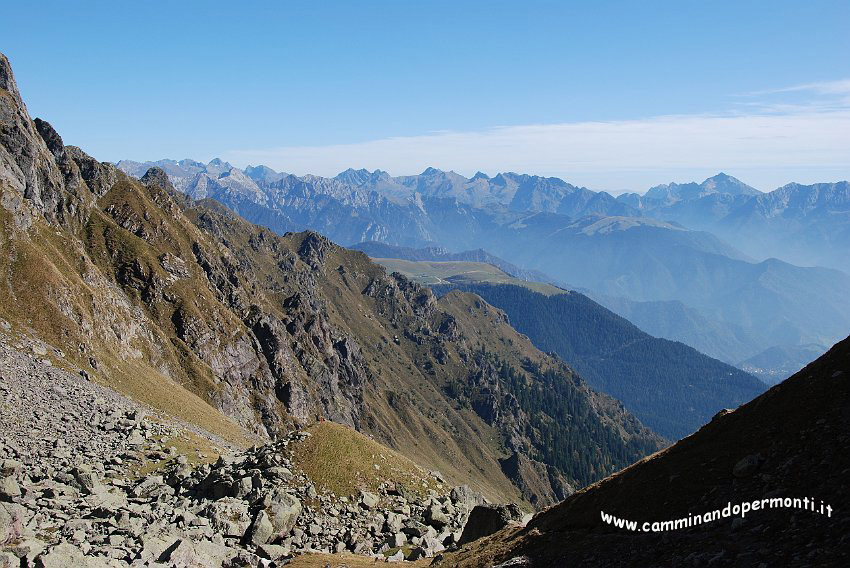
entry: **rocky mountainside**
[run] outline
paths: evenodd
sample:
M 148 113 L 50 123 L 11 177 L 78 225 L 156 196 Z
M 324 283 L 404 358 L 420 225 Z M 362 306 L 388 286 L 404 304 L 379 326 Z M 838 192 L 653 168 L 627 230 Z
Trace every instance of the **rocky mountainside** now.
M 562 503 L 537 515 L 524 529 L 510 529 L 472 545 L 456 556 L 447 557 L 444 566 L 490 566 L 513 559 L 511 566 L 607 565 L 612 566 L 657 565 L 766 566 L 845 566 L 850 561 L 847 475 L 850 471 L 850 459 L 844 450 L 850 438 L 850 337 L 798 373 L 737 410 L 720 413 L 707 426 L 673 446 L 573 495 Z M 603 513 L 637 523 L 634 531 L 603 520 Z M 719 511 L 716 521 L 694 522 L 696 516 Z M 742 504 L 747 502 L 749 511 L 743 511 Z
M 0 59 L 0 192 L 0 247 L 3 253 L 0 313 L 16 332 L 39 338 L 62 352 L 62 364 L 147 404 L 218 434 L 237 444 L 274 439 L 295 427 L 326 418 L 367 433 L 413 460 L 443 472 L 449 481 L 467 482 L 493 500 L 516 500 L 543 506 L 662 447 L 665 443 L 611 398 L 594 391 L 559 359 L 542 353 L 508 325 L 504 314 L 472 295 L 457 293 L 441 298 L 398 275 L 388 275 L 362 253 L 346 250 L 313 232 L 281 236 L 243 221 L 213 200 L 195 201 L 174 190 L 164 170 L 152 167 L 138 181 L 64 143 L 47 122 L 30 119 L 15 86 L 7 59 Z
M 737 406 L 754 398 L 766 388 L 766 384 L 744 371 L 709 357 L 684 344 L 654 337 L 582 294 L 539 282 L 531 282 L 512 277 L 492 266 L 481 262 L 409 260 L 379 257 L 373 260 L 430 288 L 439 296 L 456 289 L 474 293 L 505 312 L 514 328 L 526 335 L 541 350 L 557 354 L 575 368 L 594 387 L 615 397 L 652 429 L 671 439 L 678 439 L 691 433 L 708 421 L 719 409 Z M 436 253 L 429 249 L 411 249 L 369 244 L 366 249 L 382 254 L 396 254 L 410 258 L 433 257 Z M 777 363 L 778 357 L 757 358 L 763 369 Z M 772 384 L 792 374 L 817 355 L 812 357 L 783 376 L 774 374 Z

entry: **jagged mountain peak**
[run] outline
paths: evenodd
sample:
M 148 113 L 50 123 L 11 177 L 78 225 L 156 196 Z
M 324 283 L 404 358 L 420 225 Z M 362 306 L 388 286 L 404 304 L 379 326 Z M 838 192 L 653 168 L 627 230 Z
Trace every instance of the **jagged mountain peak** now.
M 0 89 L 4 90 L 20 105 L 22 105 L 21 97 L 19 92 L 9 60 L 4 54 L 0 53 Z
M 736 178 L 725 173 L 721 172 L 713 176 L 708 178 L 699 185 L 705 190 L 737 196 L 738 195 L 758 195 L 762 193 Z
M 147 171 L 140 179 L 143 184 L 156 186 L 169 191 L 173 192 L 174 188 L 166 172 L 161 167 L 151 167 Z
M 762 193 L 723 171 L 713 176 L 708 178 L 701 183 L 692 182 L 682 183 L 672 182 L 655 186 L 646 191 L 643 197 L 649 200 L 666 202 L 671 203 L 679 201 L 688 201 L 702 198 L 708 195 L 721 194 L 735 196 L 754 196 Z
M 377 169 L 374 173 L 365 168 L 357 169 L 349 168 L 336 175 L 333 179 L 356 186 L 360 186 L 372 180 L 379 172 Z
M 289 174 L 283 172 L 279 172 L 267 166 L 263 165 L 253 166 L 249 165 L 244 170 L 245 174 L 257 183 L 272 183 L 284 178 Z

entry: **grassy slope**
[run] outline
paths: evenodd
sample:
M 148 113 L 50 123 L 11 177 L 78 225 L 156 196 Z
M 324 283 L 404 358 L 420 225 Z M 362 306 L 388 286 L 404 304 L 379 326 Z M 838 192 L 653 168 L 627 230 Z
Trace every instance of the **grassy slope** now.
M 375 491 L 383 483 L 398 483 L 417 495 L 426 494 L 428 489 L 439 489 L 427 471 L 410 460 L 349 427 L 325 421 L 318 423 L 307 429 L 311 436 L 293 446 L 293 463 L 311 479 L 320 492 L 327 491 L 339 496 L 354 496 L 360 489 Z
M 567 293 L 567 291 L 547 283 L 525 281 L 509 275 L 493 265 L 480 262 L 450 261 L 410 261 L 401 259 L 385 258 L 372 258 L 373 261 L 383 266 L 390 272 L 398 272 L 419 283 L 427 286 L 456 283 L 471 283 L 511 284 L 525 287 L 531 290 L 548 296 Z

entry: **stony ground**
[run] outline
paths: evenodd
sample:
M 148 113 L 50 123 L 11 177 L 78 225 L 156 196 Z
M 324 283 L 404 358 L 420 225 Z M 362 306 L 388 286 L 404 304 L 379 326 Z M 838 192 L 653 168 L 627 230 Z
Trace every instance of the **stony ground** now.
M 63 370 L 62 354 L 33 339 L 12 337 L 0 331 L 0 568 L 80 566 L 85 567 L 150 566 L 197 567 L 283 566 L 302 553 L 358 555 L 364 561 L 414 561 L 436 556 L 479 531 L 490 532 L 519 517 L 518 508 L 494 508 L 466 487 L 446 488 L 440 479 L 421 480 L 421 486 L 445 487 L 444 491 L 412 494 L 406 486 L 389 482 L 348 496 L 318 491 L 313 482 L 292 463 L 295 447 L 311 435 L 307 431 L 295 432 L 270 444 L 241 451 L 200 430 L 162 416 L 98 384 L 84 374 Z

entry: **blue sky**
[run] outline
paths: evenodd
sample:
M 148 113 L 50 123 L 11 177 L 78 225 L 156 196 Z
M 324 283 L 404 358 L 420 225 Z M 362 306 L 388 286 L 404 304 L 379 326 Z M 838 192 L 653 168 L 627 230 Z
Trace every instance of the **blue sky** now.
M 224 157 L 239 165 L 262 162 L 283 171 L 329 175 L 349 166 L 386 169 L 394 174 L 413 174 L 430 165 L 467 174 L 511 170 L 558 176 L 599 190 L 643 189 L 658 182 L 695 180 L 723 170 L 763 190 L 791 181 L 837 180 L 850 177 L 850 47 L 847 37 L 850 1 L 505 2 L 371 1 L 357 2 L 146 2 L 129 9 L 116 2 L 14 2 L 3 9 L 7 20 L 0 48 L 10 59 L 31 114 L 50 120 L 64 138 L 102 160 Z

